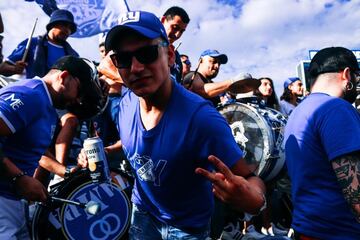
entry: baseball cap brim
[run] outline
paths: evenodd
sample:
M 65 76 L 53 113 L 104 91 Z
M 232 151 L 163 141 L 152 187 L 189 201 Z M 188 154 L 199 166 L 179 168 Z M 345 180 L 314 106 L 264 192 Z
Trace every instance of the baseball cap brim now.
M 228 57 L 224 54 L 208 54 L 210 55 L 206 55 L 217 59 L 218 59 L 219 63 L 222 64 L 226 64 L 228 61 Z
M 145 37 L 150 39 L 154 39 L 162 36 L 157 32 L 156 32 L 144 27 L 135 25 L 119 25 L 112 28 L 107 35 L 106 39 L 105 40 L 105 45 L 106 51 L 114 50 L 116 46 L 116 43 L 120 40 L 122 36 L 126 36 L 125 32 L 132 31 L 134 31 L 139 34 Z

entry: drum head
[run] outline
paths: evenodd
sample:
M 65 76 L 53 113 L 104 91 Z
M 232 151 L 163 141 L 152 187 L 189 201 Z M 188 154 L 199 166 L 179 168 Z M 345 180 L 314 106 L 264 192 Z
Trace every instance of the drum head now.
M 278 113 L 274 110 L 260 109 L 251 105 L 239 103 L 226 105 L 219 110 L 229 124 L 231 128 L 234 138 L 244 154 L 244 158 L 249 167 L 250 170 L 265 180 L 273 179 L 276 174 L 280 172 L 284 164 L 284 158 L 282 152 L 278 150 L 281 146 L 282 134 L 279 130 L 281 130 L 285 124 L 281 123 L 277 124 L 279 120 L 272 112 Z
M 88 173 L 81 174 L 63 182 L 50 192 L 50 195 L 66 199 L 83 203 L 87 203 L 91 200 L 99 204 L 101 208 L 100 212 L 95 215 L 90 214 L 84 209 L 74 205 L 55 202 L 50 205 L 46 206 L 38 204 L 37 208 L 35 211 L 32 223 L 32 235 L 33 239 L 121 239 L 127 239 L 127 231 L 129 226 L 131 214 L 131 207 L 128 195 L 123 187 L 127 185 L 127 180 L 121 180 L 122 184 L 114 183 L 93 183 Z
M 77 206 L 66 204 L 63 205 L 61 211 L 61 218 L 64 228 L 65 235 L 69 237 L 69 239 L 119 239 L 125 232 L 129 224 L 131 212 L 130 211 L 130 203 L 124 192 L 114 184 L 107 183 L 95 184 L 91 182 L 87 182 L 77 188 L 69 195 L 68 199 L 74 201 L 85 202 L 94 201 L 100 204 L 101 209 L 99 214 L 93 216 Z

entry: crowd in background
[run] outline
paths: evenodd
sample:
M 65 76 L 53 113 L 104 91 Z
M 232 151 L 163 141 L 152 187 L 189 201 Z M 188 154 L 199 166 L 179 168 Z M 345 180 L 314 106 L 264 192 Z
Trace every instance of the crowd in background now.
M 170 7 L 159 19 L 150 13 L 140 12 L 138 23 L 126 22 L 112 29 L 107 37 L 99 42 L 100 62 L 83 60 L 66 40 L 78 29 L 73 16 L 68 10 L 57 10 L 51 16 L 45 34 L 31 38 L 30 48 L 26 49 L 28 38 L 21 42 L 8 57 L 2 58 L 0 37 L 0 75 L 10 77 L 16 74 L 25 74 L 31 81 L 24 84 L 29 88 L 41 88 L 41 92 L 50 96 L 49 106 L 42 106 L 44 111 L 48 111 L 52 129 L 43 136 L 46 142 L 37 142 L 39 150 L 26 160 L 34 162 L 34 157 L 40 156 L 38 163 L 24 164 L 20 159 L 29 148 L 11 150 L 19 144 L 5 140 L 8 136 L 29 141 L 28 137 L 41 127 L 30 128 L 33 121 L 40 126 L 41 120 L 26 119 L 21 123 L 9 107 L 0 107 L 1 137 L 7 159 L 4 164 L 11 178 L 0 178 L 0 201 L 7 208 L 0 215 L 9 228 L 0 226 L 0 238 L 26 238 L 28 234 L 25 212 L 12 221 L 11 217 L 17 209 L 28 207 L 20 198 L 45 202 L 48 196 L 49 173 L 56 174 L 61 182 L 88 164 L 82 148 L 85 137 L 99 136 L 103 141 L 111 169 L 122 172 L 131 183 L 138 181 L 133 191 L 133 220 L 130 235 L 145 239 L 140 230 L 143 226 L 148 239 L 155 239 L 158 229 L 172 230 L 176 240 L 188 236 L 199 239 L 356 239 L 360 237 L 358 201 L 359 195 L 357 177 L 359 166 L 359 118 L 349 103 L 355 102 L 359 69 L 356 59 L 349 50 L 342 48 L 327 48 L 315 55 L 310 68 L 312 91 L 305 90 L 300 78 L 291 76 L 284 80 L 282 95 L 276 95 L 272 75 L 256 78 L 248 73 L 241 73 L 228 80 L 215 80 L 223 64 L 231 61 L 226 54 L 206 47 L 197 60 L 191 60 L 186 53 L 179 52 L 173 45 L 185 32 L 191 18 L 182 7 Z M 280 173 L 268 181 L 256 176 L 244 163 L 244 149 L 238 149 L 230 128 L 218 116 L 222 108 L 230 104 L 251 106 L 254 112 L 263 116 L 272 111 L 289 122 L 280 130 L 286 161 Z M 163 191 L 158 189 L 162 169 L 171 162 L 157 161 L 156 171 L 149 173 L 140 165 L 155 160 L 150 158 L 163 155 L 180 160 L 171 167 L 184 170 L 183 180 L 178 187 L 173 183 Z M 102 92 L 91 95 L 86 89 L 84 77 L 89 72 L 98 74 L 100 81 L 96 89 Z M 191 164 L 181 165 L 180 158 L 206 159 L 214 153 L 209 160 L 221 174 L 209 171 L 209 163 L 201 162 L 194 172 Z M 154 138 L 154 145 L 147 145 L 152 134 L 158 134 L 166 140 L 166 149 Z M 134 79 L 157 78 L 152 85 L 138 84 Z M 159 125 L 168 127 L 170 133 L 150 133 Z M 1 104 L 9 100 L 9 94 L 5 88 L 0 92 Z M 43 90 L 36 81 L 43 77 L 50 90 Z M 327 220 L 331 212 L 340 218 L 338 224 Z M 222 184 L 225 179 L 237 186 L 246 186 L 246 190 Z M 241 205 L 234 193 L 246 194 Z M 10 92 L 18 93 L 20 87 L 9 86 Z M 152 154 L 140 156 L 136 151 L 147 152 L 149 147 Z M 107 105 L 93 97 L 102 98 L 106 95 Z M 200 196 L 191 203 L 186 201 L 196 194 Z M 144 180 L 152 181 L 154 185 L 139 184 Z M 171 135 L 182 136 L 177 143 Z M 169 182 L 176 177 L 164 174 Z M 209 196 L 209 188 L 213 188 L 214 195 Z M 4 27 L 0 20 L 0 34 Z M 167 111 L 167 103 L 174 108 Z M 315 163 L 314 170 L 307 169 Z M 341 130 L 333 130 L 340 124 Z M 180 154 L 174 157 L 172 151 Z M 195 139 L 186 139 L 190 135 Z M 18 190 L 10 189 L 14 185 Z M 186 146 L 191 150 L 181 149 Z

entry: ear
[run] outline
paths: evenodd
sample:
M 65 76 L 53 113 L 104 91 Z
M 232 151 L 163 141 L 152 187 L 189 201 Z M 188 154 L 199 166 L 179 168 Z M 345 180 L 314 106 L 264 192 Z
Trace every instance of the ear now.
M 164 24 L 166 19 L 166 16 L 162 16 L 160 20 L 162 24 Z
M 346 67 L 341 73 L 341 78 L 342 80 L 346 80 L 350 81 L 351 79 L 351 71 L 349 67 Z
M 60 72 L 58 76 L 59 76 L 60 82 L 61 83 L 63 84 L 65 80 L 70 74 L 67 70 L 64 70 Z
M 347 86 L 350 81 L 351 83 L 351 71 L 349 67 L 346 67 L 340 74 L 340 79 L 344 87 L 346 87 Z

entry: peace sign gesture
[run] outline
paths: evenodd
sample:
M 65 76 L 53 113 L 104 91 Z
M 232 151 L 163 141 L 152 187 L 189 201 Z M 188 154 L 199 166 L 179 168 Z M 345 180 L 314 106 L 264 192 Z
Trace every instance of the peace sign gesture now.
M 196 168 L 195 172 L 205 177 L 212 182 L 213 192 L 217 198 L 240 211 L 243 211 L 252 214 L 258 213 L 260 208 L 264 205 L 265 198 L 263 196 L 265 192 L 265 186 L 261 179 L 255 176 L 251 175 L 251 173 L 248 169 L 244 159 L 240 159 L 232 168 L 231 171 L 218 157 L 211 155 L 207 158 L 214 166 L 218 170 L 215 172 L 210 172 L 202 168 Z M 250 177 L 245 178 L 242 176 L 250 176 Z

